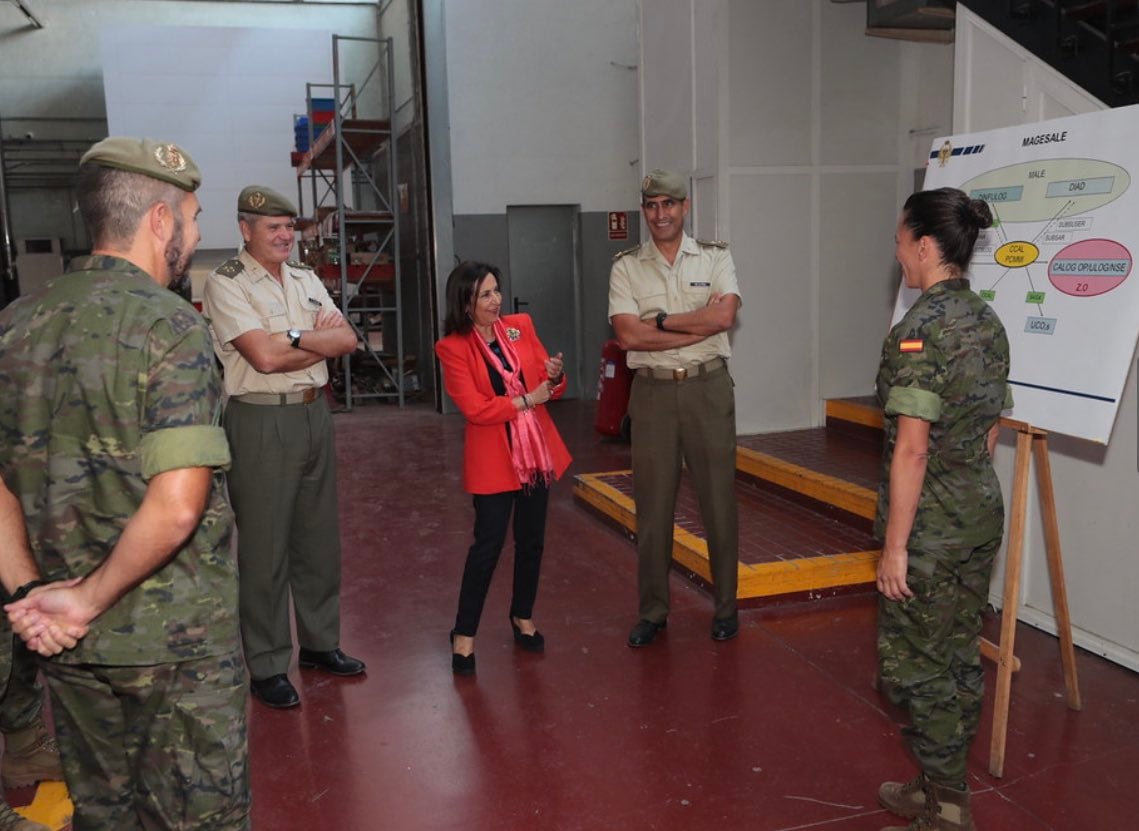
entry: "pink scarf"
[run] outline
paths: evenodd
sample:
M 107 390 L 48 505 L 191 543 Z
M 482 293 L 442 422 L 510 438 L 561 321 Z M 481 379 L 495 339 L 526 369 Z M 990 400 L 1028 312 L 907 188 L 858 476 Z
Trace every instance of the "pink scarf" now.
M 531 407 L 517 412 L 512 424 L 513 428 L 511 447 L 512 462 L 520 482 L 524 487 L 538 483 L 549 484 L 553 477 L 553 466 L 541 426 L 537 421 L 535 408 Z M 522 385 L 520 359 L 509 338 L 504 325 L 500 319 L 494 323 L 494 334 L 500 349 L 511 367 L 508 372 L 503 363 L 477 331 L 472 331 L 471 336 L 477 343 L 487 363 L 501 375 L 508 397 L 521 397 L 527 392 Z

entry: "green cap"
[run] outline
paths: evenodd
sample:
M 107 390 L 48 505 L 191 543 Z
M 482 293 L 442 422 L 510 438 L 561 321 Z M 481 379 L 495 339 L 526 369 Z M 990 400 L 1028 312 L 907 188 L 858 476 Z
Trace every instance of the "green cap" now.
M 267 216 L 285 216 L 296 217 L 298 212 L 291 202 L 279 193 L 267 187 L 259 185 L 250 185 L 243 189 L 238 198 L 237 208 L 239 212 Z
M 174 185 L 187 192 L 194 192 L 201 183 L 201 173 L 189 154 L 175 144 L 143 138 L 119 137 L 110 137 L 93 145 L 80 159 L 80 167 L 88 163 L 142 174 Z
M 688 195 L 687 182 L 685 178 L 673 172 L 661 169 L 654 169 L 642 180 L 641 191 L 643 197 L 667 196 L 677 200 L 685 200 Z

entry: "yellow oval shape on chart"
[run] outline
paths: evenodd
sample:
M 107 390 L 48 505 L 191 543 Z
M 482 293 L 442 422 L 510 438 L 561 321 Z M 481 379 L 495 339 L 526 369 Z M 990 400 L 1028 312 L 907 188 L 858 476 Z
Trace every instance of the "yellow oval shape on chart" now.
M 1023 241 L 1012 241 L 1001 246 L 994 252 L 994 260 L 1000 265 L 1011 268 L 1025 267 L 1035 262 L 1039 255 L 1039 248 L 1031 242 Z

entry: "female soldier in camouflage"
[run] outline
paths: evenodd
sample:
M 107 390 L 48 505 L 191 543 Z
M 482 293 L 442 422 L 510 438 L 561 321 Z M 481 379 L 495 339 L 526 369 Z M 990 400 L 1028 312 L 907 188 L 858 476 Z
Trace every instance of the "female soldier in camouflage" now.
M 922 771 L 912 783 L 884 783 L 879 792 L 880 803 L 894 813 L 913 820 L 908 829 L 972 829 L 965 759 L 979 720 L 984 687 L 979 650 L 981 611 L 987 597 L 993 563 L 1003 532 L 1003 500 L 991 459 L 1001 410 L 1011 405 L 1008 395 L 1009 345 L 999 317 L 970 288 L 965 274 L 979 231 L 993 224 L 988 205 L 956 189 L 946 188 L 913 194 L 906 202 L 894 237 L 905 284 L 923 292 L 885 340 L 876 388 L 885 416 L 885 447 L 875 532 L 884 543 L 876 577 L 880 598 L 878 640 L 881 688 L 893 702 L 908 709 L 912 725 L 903 731 Z

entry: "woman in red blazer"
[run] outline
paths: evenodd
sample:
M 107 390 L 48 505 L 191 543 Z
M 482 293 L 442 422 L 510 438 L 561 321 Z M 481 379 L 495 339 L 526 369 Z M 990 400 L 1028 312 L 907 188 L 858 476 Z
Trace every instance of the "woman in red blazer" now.
M 564 392 L 565 380 L 560 352 L 551 358 L 537 336 L 528 314 L 501 316 L 500 270 L 484 263 L 463 262 L 448 276 L 445 335 L 434 347 L 442 367 L 445 388 L 466 419 L 464 453 L 464 488 L 473 495 L 475 514 L 474 540 L 466 559 L 455 625 L 451 632 L 452 668 L 457 675 L 475 673 L 474 641 L 490 582 L 502 549 L 513 512 L 515 545 L 513 593 L 509 615 L 515 643 L 527 651 L 542 652 L 545 640 L 531 621 L 543 550 L 549 485 L 567 469 L 571 458 L 544 405 Z

